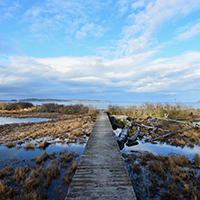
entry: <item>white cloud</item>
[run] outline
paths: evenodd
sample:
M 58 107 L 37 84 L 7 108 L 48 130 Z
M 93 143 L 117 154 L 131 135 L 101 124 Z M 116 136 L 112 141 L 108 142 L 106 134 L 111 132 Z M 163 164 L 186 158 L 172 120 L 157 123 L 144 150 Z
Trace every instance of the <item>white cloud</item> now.
M 200 5 L 200 0 L 194 0 L 191 4 L 191 0 L 157 0 L 155 1 L 146 1 L 143 5 L 143 1 L 135 2 L 135 8 L 140 5 L 144 7 L 144 9 L 137 12 L 130 13 L 126 20 L 132 24 L 123 28 L 123 39 L 119 43 L 118 48 L 120 48 L 123 52 L 127 54 L 131 54 L 143 51 L 148 49 L 151 45 L 154 40 L 154 38 L 163 25 L 171 20 L 175 20 L 186 16 L 194 10 L 198 9 Z
M 1 6 L 1 17 L 0 21 L 8 18 L 12 18 L 17 14 L 19 13 L 21 9 L 21 5 L 16 1 L 12 2 L 8 2 L 8 1 L 3 0 L 0 2 Z
M 142 0 L 140 1 L 135 2 L 130 6 L 135 10 L 138 8 L 144 7 L 145 6 L 145 2 Z
M 150 93 L 154 92 L 165 93 L 176 93 L 193 89 L 198 89 L 200 82 L 200 59 L 199 61 L 200 53 L 198 52 L 188 52 L 179 56 L 168 58 L 158 59 L 149 63 L 143 64 L 143 55 L 135 55 L 134 57 L 130 57 L 114 60 L 103 59 L 102 57 L 71 57 L 49 58 L 16 57 L 9 57 L 9 61 L 0 63 L 0 73 L 1 87 L 7 87 L 20 86 L 33 84 L 37 84 L 42 81 L 48 86 L 50 84 L 53 91 L 53 83 L 55 82 L 59 85 L 69 85 L 71 89 L 74 88 L 85 91 L 93 86 L 96 88 L 101 88 L 101 91 L 115 90 L 120 92 L 121 91 L 131 93 L 135 92 L 142 93 Z M 146 57 L 153 55 L 151 51 Z M 134 62 L 139 59 L 138 63 Z
M 82 39 L 86 37 L 93 36 L 97 38 L 102 37 L 104 34 L 108 29 L 109 28 L 105 28 L 99 25 L 97 25 L 93 23 L 91 23 L 87 24 L 89 23 L 85 24 L 85 25 L 81 27 L 80 31 L 77 31 L 76 34 L 76 38 L 78 39 Z
M 200 22 L 196 24 L 195 25 L 185 32 L 181 33 L 176 39 L 181 40 L 186 40 L 191 38 L 195 36 L 200 34 Z

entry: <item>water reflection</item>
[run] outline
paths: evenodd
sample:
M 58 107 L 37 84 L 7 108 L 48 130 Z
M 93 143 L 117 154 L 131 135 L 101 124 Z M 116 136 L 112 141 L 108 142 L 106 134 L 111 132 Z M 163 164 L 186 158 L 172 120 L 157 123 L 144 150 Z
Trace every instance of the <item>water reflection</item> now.
M 24 148 L 8 148 L 4 146 L 0 146 L 0 160 L 4 160 L 10 158 L 14 158 L 23 159 L 23 158 L 27 159 L 34 158 L 42 154 L 44 150 L 36 148 L 32 150 L 27 150 Z M 55 144 L 57 145 L 51 145 L 48 147 L 46 149 L 47 154 L 49 154 L 54 151 L 54 152 L 58 152 L 61 150 L 67 150 L 71 151 L 72 150 L 78 153 L 82 154 L 84 150 L 85 145 L 83 144 L 77 145 L 79 144 L 63 145 Z
M 48 121 L 51 119 L 43 118 L 18 118 L 4 117 L 0 117 L 0 125 L 10 124 L 15 123 L 23 123 L 34 122 L 38 123 L 36 122 Z
M 129 147 L 126 146 L 122 151 L 127 152 L 132 150 L 139 151 L 146 151 L 150 152 L 154 154 L 160 154 L 165 156 L 171 153 L 179 154 L 188 156 L 189 159 L 194 157 L 195 154 L 200 153 L 200 146 L 194 145 L 194 147 L 192 148 L 186 146 L 182 148 L 181 147 L 177 147 L 164 143 L 165 144 L 160 144 L 144 143 L 140 141 L 138 141 L 139 143 L 138 145 Z

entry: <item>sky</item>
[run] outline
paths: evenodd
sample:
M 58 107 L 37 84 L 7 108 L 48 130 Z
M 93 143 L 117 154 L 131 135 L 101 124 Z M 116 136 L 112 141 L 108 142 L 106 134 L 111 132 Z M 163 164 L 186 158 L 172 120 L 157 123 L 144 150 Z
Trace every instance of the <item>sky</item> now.
M 200 98 L 200 0 L 83 0 L 40 0 L 0 0 L 0 100 L 31 98 L 81 99 L 104 100 L 116 102 L 197 102 Z

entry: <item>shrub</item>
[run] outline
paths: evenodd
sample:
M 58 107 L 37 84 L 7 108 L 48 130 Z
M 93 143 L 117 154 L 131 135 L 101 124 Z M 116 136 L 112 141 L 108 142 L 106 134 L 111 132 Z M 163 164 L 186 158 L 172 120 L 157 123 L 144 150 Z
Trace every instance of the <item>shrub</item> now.
M 20 102 L 16 103 L 1 103 L 0 106 L 0 110 L 18 110 L 28 108 L 30 108 L 34 106 L 32 103 L 26 102 Z
M 53 103 L 49 103 L 47 104 L 43 104 L 38 106 L 37 109 L 38 111 L 47 112 L 56 112 L 66 114 L 78 114 L 93 113 L 97 113 L 97 110 L 90 105 L 91 106 L 85 106 L 81 104 L 71 105 L 66 105 L 68 106 L 62 105 L 61 105 Z
M 185 117 L 190 115 L 191 113 L 188 109 L 187 111 L 186 106 L 179 103 L 174 104 L 176 105 L 167 104 L 163 105 L 160 103 L 148 103 L 148 102 L 138 107 L 134 106 L 127 106 L 126 108 L 122 106 L 114 105 L 109 105 L 108 108 L 108 112 L 109 112 L 114 115 L 126 115 L 133 118 L 144 117 L 146 118 L 147 116 L 160 117 L 168 116 L 168 118 L 185 118 Z

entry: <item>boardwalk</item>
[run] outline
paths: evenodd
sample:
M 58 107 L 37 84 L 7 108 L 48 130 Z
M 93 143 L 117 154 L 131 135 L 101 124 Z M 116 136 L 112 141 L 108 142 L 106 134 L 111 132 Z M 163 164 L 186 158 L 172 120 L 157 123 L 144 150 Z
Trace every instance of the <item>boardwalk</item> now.
M 133 189 L 122 158 L 117 142 L 107 115 L 106 113 L 100 112 L 97 119 L 89 139 L 87 143 L 79 164 L 70 187 L 66 198 L 67 200 L 74 199 L 78 199 L 82 200 L 87 199 L 126 199 L 130 200 L 132 199 L 136 200 L 135 194 Z

